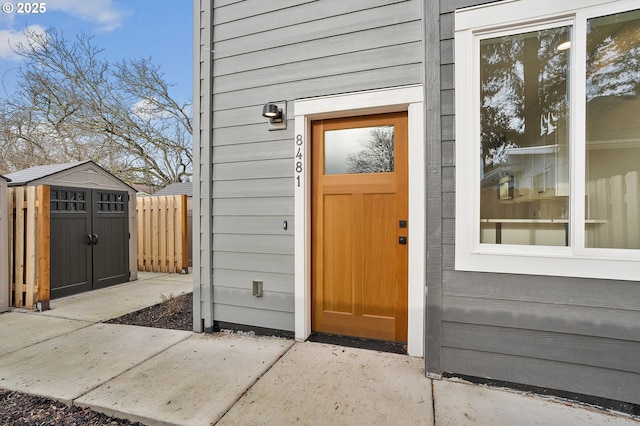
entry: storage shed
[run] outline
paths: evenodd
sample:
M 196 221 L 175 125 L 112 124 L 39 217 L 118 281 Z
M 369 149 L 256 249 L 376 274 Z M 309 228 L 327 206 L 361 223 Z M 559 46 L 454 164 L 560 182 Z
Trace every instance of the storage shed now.
M 8 308 L 9 291 L 8 278 L 9 259 L 8 252 L 8 239 L 7 208 L 7 184 L 9 179 L 1 175 L 0 176 L 0 312 L 5 312 Z
M 46 300 L 118 284 L 137 278 L 136 265 L 135 201 L 136 190 L 92 161 L 81 161 L 68 163 L 38 166 L 9 174 L 11 181 L 8 187 L 48 187 L 50 212 L 50 244 L 49 255 L 50 295 L 41 294 L 42 284 L 39 289 L 38 300 Z

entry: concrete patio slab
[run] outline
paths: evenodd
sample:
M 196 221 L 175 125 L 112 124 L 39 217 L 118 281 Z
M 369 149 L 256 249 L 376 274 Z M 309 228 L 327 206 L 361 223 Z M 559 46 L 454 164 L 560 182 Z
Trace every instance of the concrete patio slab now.
M 610 413 L 554 398 L 548 398 L 510 390 L 471 384 L 466 382 L 453 380 L 439 380 L 434 382 L 434 403 L 436 415 L 436 424 L 446 426 L 477 425 L 491 425 L 495 426 L 520 425 L 524 426 L 531 425 L 543 426 L 568 425 L 585 425 L 638 426 L 638 420 L 618 413 Z
M 212 425 L 293 345 L 293 341 L 284 339 L 217 334 L 211 335 L 194 334 L 189 339 L 182 341 L 164 352 L 76 400 L 74 404 L 112 415 L 147 424 Z
M 429 425 L 433 420 L 431 390 L 431 381 L 424 376 L 423 360 L 401 355 L 306 342 L 295 344 L 247 393 L 220 421 L 218 425 L 241 424 L 325 424 L 335 425 L 410 424 Z
M 190 332 L 111 324 L 96 324 L 91 326 L 35 344 L 31 346 L 0 356 L 0 386 L 4 389 L 18 391 L 51 398 L 70 404 L 73 400 L 192 335 Z
M 132 281 L 114 286 L 53 300 L 51 302 L 51 309 L 40 313 L 47 316 L 97 322 L 109 320 L 161 302 L 161 296 L 177 295 L 193 291 L 192 275 L 170 274 L 139 273 L 140 278 L 136 281 Z
M 0 356 L 32 345 L 91 325 L 89 322 L 78 321 L 63 319 L 43 317 L 36 313 L 18 311 L 5 313 L 0 315 Z

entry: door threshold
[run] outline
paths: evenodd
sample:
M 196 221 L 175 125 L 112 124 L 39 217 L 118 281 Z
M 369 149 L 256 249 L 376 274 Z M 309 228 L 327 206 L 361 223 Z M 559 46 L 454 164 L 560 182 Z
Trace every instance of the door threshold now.
M 307 341 L 312 342 L 329 344 L 348 347 L 371 350 L 382 352 L 407 355 L 407 344 L 403 343 L 379 340 L 356 337 L 313 332 L 307 339 Z

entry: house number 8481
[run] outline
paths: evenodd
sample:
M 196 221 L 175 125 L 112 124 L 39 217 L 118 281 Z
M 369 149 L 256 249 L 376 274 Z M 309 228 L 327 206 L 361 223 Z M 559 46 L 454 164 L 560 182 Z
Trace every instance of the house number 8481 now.
M 295 172 L 296 176 L 295 176 L 297 188 L 301 186 L 301 177 L 303 170 L 303 161 L 302 163 L 303 156 L 302 152 L 303 138 L 301 134 L 297 134 L 295 141 L 296 145 L 295 164 Z

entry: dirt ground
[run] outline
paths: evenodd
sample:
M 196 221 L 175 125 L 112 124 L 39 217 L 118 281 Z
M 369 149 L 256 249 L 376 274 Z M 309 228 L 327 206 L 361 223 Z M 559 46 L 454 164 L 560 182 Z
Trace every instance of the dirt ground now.
M 94 411 L 35 396 L 0 389 L 0 425 L 13 426 L 78 426 L 82 425 L 99 426 L 141 425 L 127 420 L 110 417 Z M 183 295 L 165 298 L 162 303 L 105 322 L 111 323 L 181 330 L 192 330 L 192 292 Z

